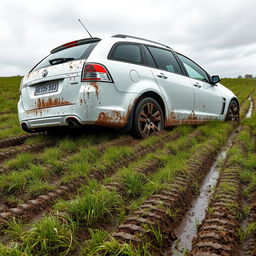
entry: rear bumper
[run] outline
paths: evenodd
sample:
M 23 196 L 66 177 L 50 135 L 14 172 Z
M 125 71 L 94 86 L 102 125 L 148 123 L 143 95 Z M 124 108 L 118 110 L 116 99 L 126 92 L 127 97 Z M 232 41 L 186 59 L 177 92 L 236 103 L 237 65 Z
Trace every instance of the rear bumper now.
M 41 108 L 29 110 L 25 110 L 21 98 L 18 104 L 18 112 L 20 124 L 25 123 L 29 129 L 43 128 L 61 126 L 66 126 L 68 125 L 66 121 L 69 118 L 74 118 L 81 124 L 93 124 L 114 127 L 124 127 L 128 121 L 129 116 L 137 94 L 131 93 L 125 93 L 117 91 L 114 84 L 99 83 L 98 88 L 94 85 L 90 86 L 89 83 L 84 83 L 81 87 L 77 100 L 75 103 L 67 105 L 50 107 L 46 108 Z

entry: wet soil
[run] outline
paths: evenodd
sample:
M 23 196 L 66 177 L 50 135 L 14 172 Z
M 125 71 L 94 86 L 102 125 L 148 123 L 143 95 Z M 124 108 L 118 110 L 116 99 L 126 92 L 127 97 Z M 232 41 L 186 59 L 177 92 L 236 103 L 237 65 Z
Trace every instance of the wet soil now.
M 196 199 L 193 200 L 191 204 L 191 208 L 187 211 L 180 224 L 174 231 L 177 238 L 175 242 L 173 243 L 172 250 L 165 255 L 183 256 L 185 251 L 191 250 L 193 237 L 194 238 L 197 232 L 197 228 L 204 218 L 209 205 L 209 201 L 212 195 L 219 176 L 220 166 L 225 160 L 227 156 L 227 153 L 231 146 L 233 141 L 236 134 L 240 128 L 239 128 L 230 135 L 226 145 L 222 149 L 211 167 L 209 173 L 204 179 L 200 188 L 199 195 Z

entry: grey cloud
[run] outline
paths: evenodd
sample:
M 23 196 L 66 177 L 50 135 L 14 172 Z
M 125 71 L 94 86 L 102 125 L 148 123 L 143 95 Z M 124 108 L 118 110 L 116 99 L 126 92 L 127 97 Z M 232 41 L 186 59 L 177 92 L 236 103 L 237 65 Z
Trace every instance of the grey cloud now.
M 103 37 L 119 33 L 129 34 L 146 38 L 168 44 L 176 50 L 189 56 L 203 66 L 211 73 L 218 73 L 224 76 L 235 76 L 246 73 L 255 73 L 256 53 L 256 34 L 252 31 L 256 24 L 255 13 L 256 5 L 255 1 L 251 0 L 244 1 L 240 0 L 217 0 L 213 1 L 207 0 L 178 0 L 164 0 L 160 1 L 146 0 L 138 1 L 134 0 L 126 1 L 118 1 L 112 0 L 106 1 L 100 0 L 96 2 L 80 0 L 75 1 L 59 0 L 52 1 L 48 0 L 41 1 L 23 0 L 2 0 L 0 12 L 0 76 L 7 75 L 24 74 L 53 48 L 63 43 L 88 36 L 76 19 L 81 18 L 85 23 L 90 32 L 95 36 Z

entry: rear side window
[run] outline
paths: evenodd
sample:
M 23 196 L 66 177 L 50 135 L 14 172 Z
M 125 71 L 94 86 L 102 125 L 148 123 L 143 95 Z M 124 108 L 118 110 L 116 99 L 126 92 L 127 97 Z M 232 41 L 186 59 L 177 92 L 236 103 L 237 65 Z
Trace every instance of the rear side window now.
M 145 55 L 146 63 L 149 67 L 157 68 L 156 64 L 152 56 L 147 47 L 144 46 L 144 51 Z
M 164 70 L 174 73 L 178 74 L 182 74 L 181 68 L 180 67 L 172 52 L 170 51 L 154 47 L 148 46 L 148 48 L 153 56 L 158 68 Z
M 116 60 L 133 63 L 137 64 L 141 64 L 142 60 L 141 54 L 141 50 L 139 45 L 135 44 L 122 43 L 120 44 L 115 45 L 110 54 L 110 59 Z
M 99 42 L 93 42 L 95 43 L 84 44 L 80 45 L 65 49 L 49 55 L 36 65 L 33 70 L 35 70 L 49 66 L 53 65 L 50 62 L 51 60 L 56 59 L 60 59 L 65 58 L 70 60 L 87 59 L 94 48 L 97 44 Z

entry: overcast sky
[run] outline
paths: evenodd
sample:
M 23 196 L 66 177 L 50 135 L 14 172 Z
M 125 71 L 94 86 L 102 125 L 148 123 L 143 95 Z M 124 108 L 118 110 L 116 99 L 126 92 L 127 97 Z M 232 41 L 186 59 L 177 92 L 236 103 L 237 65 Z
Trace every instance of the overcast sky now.
M 188 56 L 200 64 L 211 74 L 218 74 L 222 77 L 234 77 L 248 73 L 256 75 L 256 0 L 139 0 L 72 0 L 0 0 L 0 76 L 24 75 L 41 59 L 47 55 L 51 49 L 64 43 L 89 36 L 76 19 L 80 18 L 94 37 L 104 37 L 119 33 L 137 36 L 161 42 Z

